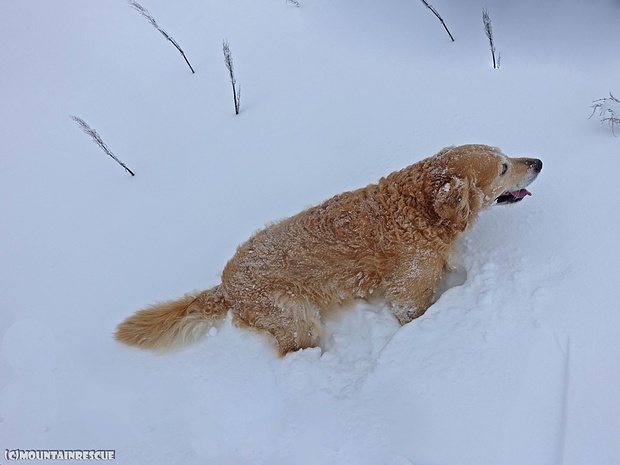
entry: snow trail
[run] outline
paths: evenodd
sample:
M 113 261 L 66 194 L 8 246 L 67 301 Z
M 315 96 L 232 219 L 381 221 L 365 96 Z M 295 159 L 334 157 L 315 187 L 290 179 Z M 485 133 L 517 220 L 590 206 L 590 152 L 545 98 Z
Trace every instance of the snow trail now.
M 566 430 L 567 412 L 567 395 L 569 387 L 570 350 L 568 337 L 564 335 L 557 335 L 548 330 L 540 330 L 535 339 L 528 355 L 527 364 L 518 381 L 518 390 L 513 400 L 503 429 L 502 448 L 502 465 L 562 465 Z

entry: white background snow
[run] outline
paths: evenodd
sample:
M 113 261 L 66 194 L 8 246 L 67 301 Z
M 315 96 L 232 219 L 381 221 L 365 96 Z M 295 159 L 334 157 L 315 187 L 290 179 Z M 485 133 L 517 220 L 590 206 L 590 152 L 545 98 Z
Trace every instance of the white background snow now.
M 561 1 L 431 0 L 456 38 L 453 44 L 433 14 L 416 0 L 302 0 L 299 8 L 280 0 L 145 0 L 141 2 L 185 51 L 197 72 L 193 76 L 174 47 L 123 1 L 33 0 L 0 3 L 0 337 L 0 453 L 7 449 L 115 449 L 118 464 L 419 465 L 620 465 L 620 316 L 618 178 L 620 174 L 620 139 L 590 114 L 593 100 L 620 93 L 620 2 L 616 0 Z M 401 328 L 384 308 L 362 304 L 330 324 L 325 350 L 311 349 L 278 359 L 267 339 L 225 323 L 191 348 L 162 356 L 122 346 L 110 337 L 117 323 L 145 305 L 214 285 L 236 246 L 264 224 L 290 215 L 342 191 L 361 187 L 451 145 L 467 143 L 498 145 L 510 156 L 537 156 L 545 167 L 523 203 L 487 210 L 460 245 L 460 267 L 451 287 L 423 317 Z M 136 175 L 133 179 L 81 132 L 68 115 L 84 118 Z M 229 40 L 241 93 L 241 115 L 234 116 L 232 93 L 222 55 L 222 39 Z M 483 6 L 491 16 L 502 68 L 494 71 L 481 17 Z

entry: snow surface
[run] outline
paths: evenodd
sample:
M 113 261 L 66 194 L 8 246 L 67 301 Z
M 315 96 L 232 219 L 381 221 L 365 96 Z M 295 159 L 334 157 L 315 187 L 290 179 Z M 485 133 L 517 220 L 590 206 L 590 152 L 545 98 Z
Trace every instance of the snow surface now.
M 281 0 L 143 0 L 142 4 L 181 46 L 197 72 L 193 76 L 177 51 L 124 1 L 36 0 L 0 3 L 0 87 L 2 106 L 0 133 L 0 335 L 0 453 L 7 449 L 114 449 L 119 464 L 304 464 L 620 465 L 620 305 L 617 188 L 620 165 L 620 138 L 590 116 L 592 101 L 619 91 L 620 2 L 616 0 L 432 1 L 457 40 L 453 44 L 433 14 L 416 0 L 300 0 L 300 8 Z M 224 323 L 198 344 L 180 352 L 159 356 L 119 345 L 110 336 L 116 324 L 142 306 L 216 284 L 225 262 L 254 230 L 340 192 L 363 186 L 452 144 L 481 143 L 500 146 L 510 156 L 540 156 L 545 165 L 528 198 L 519 204 L 487 210 L 460 245 L 459 266 L 440 298 L 423 317 L 401 328 L 384 308 L 362 304 L 329 325 L 325 350 L 312 349 L 277 358 L 267 339 Z M 68 115 L 82 117 L 137 175 L 131 178 L 82 133 Z M 241 94 L 241 114 L 236 117 L 222 53 L 223 38 L 229 41 Z M 502 68 L 494 71 L 480 16 L 485 6 L 491 17 Z

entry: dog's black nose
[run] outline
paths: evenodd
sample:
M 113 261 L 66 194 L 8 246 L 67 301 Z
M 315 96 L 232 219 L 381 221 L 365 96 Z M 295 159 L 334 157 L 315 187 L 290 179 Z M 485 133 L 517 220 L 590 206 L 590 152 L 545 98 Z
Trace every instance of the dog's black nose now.
M 530 166 L 534 171 L 539 172 L 541 171 L 543 166 L 543 162 L 539 159 L 531 159 L 530 163 Z

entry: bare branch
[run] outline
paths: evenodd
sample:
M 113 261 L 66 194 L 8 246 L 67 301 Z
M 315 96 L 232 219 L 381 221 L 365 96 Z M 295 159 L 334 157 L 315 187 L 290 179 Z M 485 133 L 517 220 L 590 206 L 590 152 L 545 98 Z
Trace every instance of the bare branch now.
M 483 8 L 482 15 L 483 22 L 485 33 L 489 41 L 492 55 L 493 65 L 494 70 L 499 68 L 499 60 L 496 61 L 496 54 L 495 56 L 496 51 L 493 34 L 492 26 L 490 17 L 486 8 Z
M 182 56 L 189 67 L 192 73 L 195 74 L 195 72 L 192 66 L 186 56 L 184 52 L 176 41 L 162 28 L 158 24 L 151 14 L 149 13 L 147 9 L 140 5 L 137 1 L 133 0 L 128 0 L 128 4 L 135 10 L 139 13 L 175 47 L 179 52 Z
M 130 174 L 135 177 L 135 175 L 128 167 L 115 156 L 107 146 L 98 133 L 93 129 L 82 119 L 78 117 L 74 116 L 70 116 L 71 119 L 75 121 L 85 134 L 89 135 L 96 144 L 109 156 L 113 159 L 120 165 Z
M 425 0 L 421 0 L 424 5 L 436 16 L 443 26 L 453 43 L 455 40 L 449 30 L 443 19 L 434 7 L 431 5 Z
M 620 125 L 620 107 L 620 100 L 617 98 L 610 92 L 610 97 L 596 100 L 594 101 L 592 106 L 593 110 L 589 118 L 591 118 L 598 111 L 602 123 L 607 123 L 611 129 L 614 136 L 616 136 L 615 131 L 615 127 Z
M 237 86 L 234 71 L 233 61 L 232 54 L 230 50 L 228 42 L 225 39 L 223 42 L 223 51 L 225 64 L 229 72 L 230 81 L 232 86 L 234 103 L 235 110 L 235 114 L 238 115 L 240 111 L 240 86 Z

